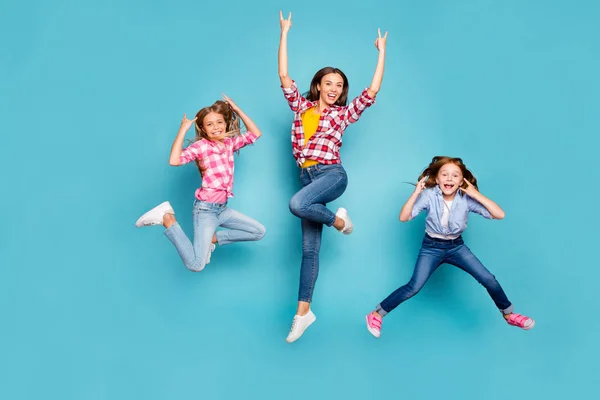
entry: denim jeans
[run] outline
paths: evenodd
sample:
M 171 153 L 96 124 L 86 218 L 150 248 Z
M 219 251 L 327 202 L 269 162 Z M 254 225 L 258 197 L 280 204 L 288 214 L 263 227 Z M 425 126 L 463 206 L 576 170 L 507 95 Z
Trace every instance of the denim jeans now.
M 302 235 L 302 258 L 299 287 L 298 301 L 311 302 L 313 293 L 319 270 L 319 254 L 321 243 L 323 225 L 332 226 L 336 219 L 336 214 L 326 207 L 327 203 L 335 200 L 343 194 L 347 186 L 348 181 L 346 172 L 341 164 L 327 165 L 318 164 L 313 166 L 301 169 L 300 176 L 303 188 L 291 198 L 289 206 L 291 212 L 301 219 Z
M 196 199 L 194 203 L 193 213 L 194 231 L 194 243 L 191 242 L 177 222 L 165 230 L 165 234 L 176 248 L 186 267 L 191 271 L 199 272 L 204 269 L 214 233 L 220 246 L 243 241 L 256 241 L 262 239 L 266 231 L 264 226 L 258 222 L 232 209 L 228 208 L 226 204 L 204 202 Z M 218 226 L 230 229 L 216 231 Z
M 408 283 L 396 290 L 377 306 L 376 310 L 382 317 L 390 312 L 400 304 L 418 293 L 439 265 L 446 263 L 456 266 L 473 276 L 488 292 L 498 309 L 505 314 L 512 312 L 513 307 L 494 275 L 489 272 L 464 243 L 462 237 L 452 240 L 438 239 L 425 235 L 416 263 L 412 277 Z

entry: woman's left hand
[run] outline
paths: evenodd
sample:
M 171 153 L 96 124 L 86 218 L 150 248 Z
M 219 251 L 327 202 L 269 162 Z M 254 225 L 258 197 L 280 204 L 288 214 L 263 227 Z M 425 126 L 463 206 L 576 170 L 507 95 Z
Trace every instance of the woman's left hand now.
M 466 188 L 460 187 L 459 188 L 461 191 L 465 193 L 471 197 L 474 197 L 478 191 L 466 178 L 463 178 L 465 183 L 467 184 L 467 187 Z
M 378 37 L 375 41 L 375 45 L 377 49 L 381 52 L 381 51 L 385 51 L 387 35 L 388 33 L 387 30 L 382 38 L 381 33 L 381 32 L 379 28 L 378 29 Z

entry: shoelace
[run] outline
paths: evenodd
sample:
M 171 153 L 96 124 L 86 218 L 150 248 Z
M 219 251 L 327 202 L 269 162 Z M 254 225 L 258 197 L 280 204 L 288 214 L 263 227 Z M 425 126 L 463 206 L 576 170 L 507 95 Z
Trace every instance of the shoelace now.
M 298 318 L 295 316 L 293 320 L 292 326 L 291 327 L 290 332 L 293 332 L 295 328 L 295 327 L 297 324 Z

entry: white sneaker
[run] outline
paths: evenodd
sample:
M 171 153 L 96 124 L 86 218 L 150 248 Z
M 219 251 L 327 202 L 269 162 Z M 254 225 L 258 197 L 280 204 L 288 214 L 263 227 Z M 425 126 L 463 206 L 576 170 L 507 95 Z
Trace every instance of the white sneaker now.
M 345 223 L 344 228 L 340 231 L 343 233 L 347 235 L 349 235 L 353 230 L 353 225 L 348 215 L 347 209 L 343 208 L 339 208 L 336 213 L 336 216 L 341 218 Z
M 136 227 L 139 227 L 155 225 L 163 225 L 163 218 L 164 214 L 168 213 L 175 214 L 169 202 L 166 201 L 147 212 L 139 218 L 136 222 Z
M 214 250 L 215 250 L 216 246 L 215 244 L 211 243 L 207 258 L 205 264 L 209 264 L 211 259 L 211 255 Z
M 293 321 L 292 326 L 288 335 L 285 342 L 291 343 L 295 341 L 300 338 L 306 329 L 316 320 L 316 316 L 315 316 L 310 309 L 307 314 L 303 316 L 295 315 Z

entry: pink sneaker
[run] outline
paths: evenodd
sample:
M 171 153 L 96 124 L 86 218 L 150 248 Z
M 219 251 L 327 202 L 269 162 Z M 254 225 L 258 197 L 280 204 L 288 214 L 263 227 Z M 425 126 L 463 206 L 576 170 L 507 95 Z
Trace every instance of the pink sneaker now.
M 367 328 L 371 334 L 377 338 L 379 338 L 381 333 L 382 319 L 379 315 L 373 312 L 371 312 L 366 316 L 366 320 Z
M 505 318 L 508 323 L 508 324 L 519 327 L 523 329 L 528 330 L 533 328 L 535 324 L 534 320 L 528 317 L 515 313 L 511 313 L 507 320 L 506 318 Z

